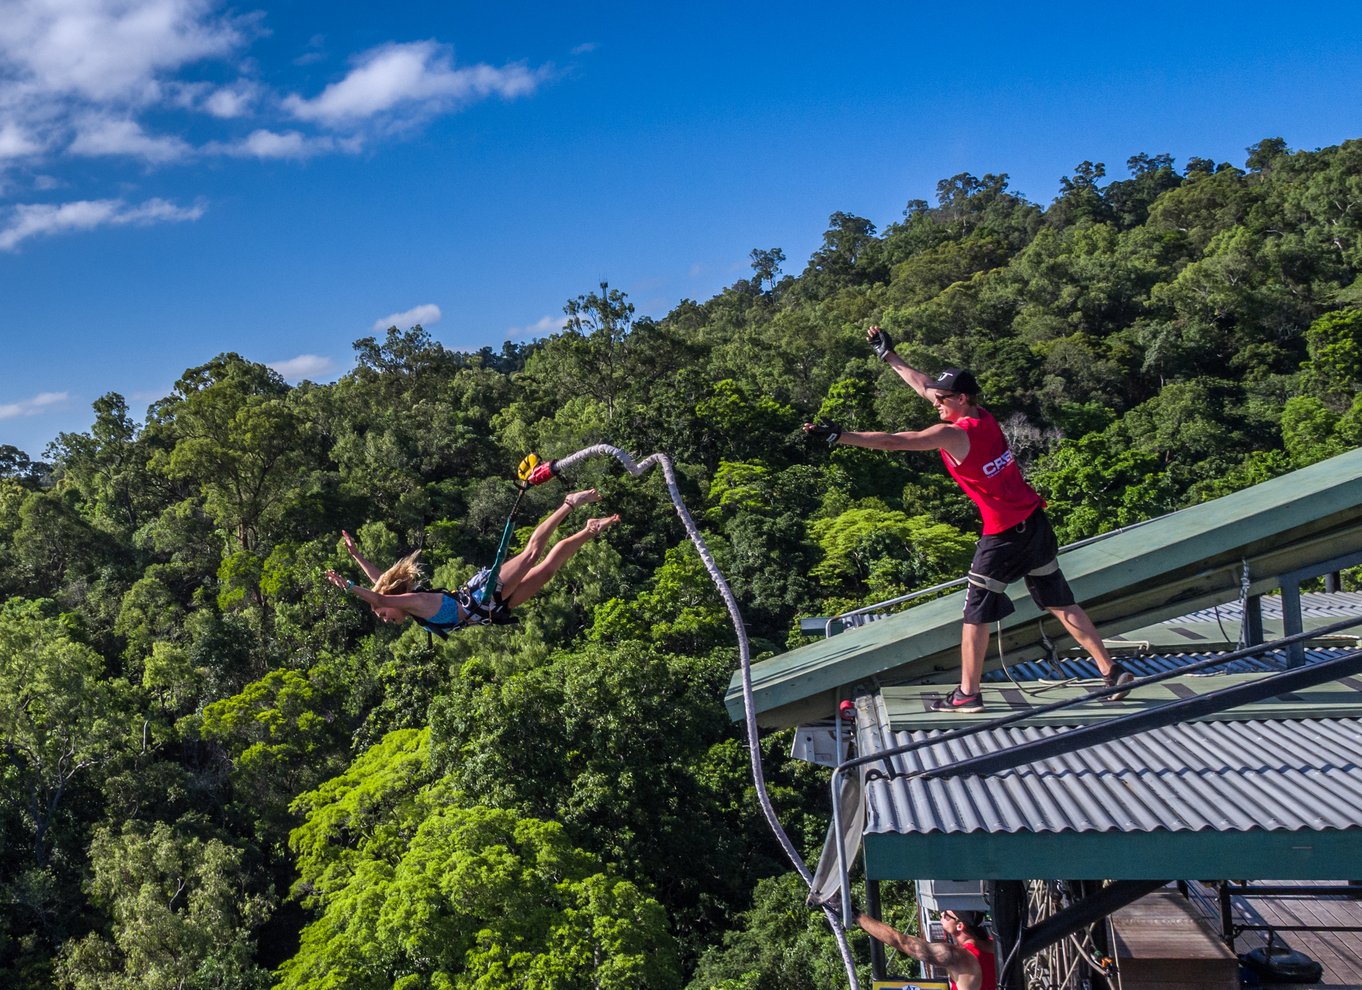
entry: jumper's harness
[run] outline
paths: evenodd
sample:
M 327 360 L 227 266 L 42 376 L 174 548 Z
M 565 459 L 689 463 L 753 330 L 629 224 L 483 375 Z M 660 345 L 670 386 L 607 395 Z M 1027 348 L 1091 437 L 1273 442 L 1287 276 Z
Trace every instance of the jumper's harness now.
M 450 622 L 437 623 L 413 616 L 416 622 L 429 632 L 445 638 L 455 630 L 470 626 L 514 624 L 519 621 L 499 597 L 499 571 L 507 556 L 514 527 L 515 517 L 524 494 L 529 488 L 549 480 L 556 475 L 552 463 L 541 465 L 538 456 L 532 453 L 522 460 L 517 470 L 516 497 L 508 514 L 497 550 L 491 565 L 481 570 L 461 588 L 455 591 L 431 587 L 430 592 L 440 593 L 453 600 L 462 612 L 462 617 Z

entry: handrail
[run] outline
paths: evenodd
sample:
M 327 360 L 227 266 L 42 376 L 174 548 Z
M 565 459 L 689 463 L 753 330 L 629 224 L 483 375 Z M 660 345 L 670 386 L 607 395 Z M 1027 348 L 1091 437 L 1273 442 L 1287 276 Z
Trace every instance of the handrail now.
M 825 637 L 831 637 L 832 623 L 863 615 L 870 614 L 895 605 L 903 603 L 967 583 L 967 578 L 961 577 L 880 602 L 858 608 L 829 617 L 825 624 Z M 1063 553 L 1105 540 L 1120 534 L 1140 528 L 1156 521 L 1150 519 L 1068 544 L 1059 548 L 1058 553 Z

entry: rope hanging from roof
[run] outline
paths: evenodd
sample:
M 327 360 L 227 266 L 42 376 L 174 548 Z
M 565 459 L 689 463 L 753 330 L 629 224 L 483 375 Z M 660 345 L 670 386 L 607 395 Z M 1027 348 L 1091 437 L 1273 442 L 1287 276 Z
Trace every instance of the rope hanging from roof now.
M 739 606 L 726 580 L 715 563 L 681 496 L 670 459 L 659 451 L 638 462 L 627 452 L 608 444 L 599 444 L 547 463 L 541 463 L 528 480 L 530 484 L 538 484 L 587 459 L 600 456 L 615 457 L 632 476 L 638 477 L 654 465 L 660 466 L 675 510 L 727 608 L 737 637 L 742 681 L 747 742 L 755 791 L 765 819 L 791 863 L 808 886 L 812 886 L 812 874 L 779 821 L 768 793 L 762 762 L 752 687 L 750 646 Z M 826 905 L 823 910 L 841 952 L 851 990 L 859 990 L 859 983 L 846 934 L 835 909 Z

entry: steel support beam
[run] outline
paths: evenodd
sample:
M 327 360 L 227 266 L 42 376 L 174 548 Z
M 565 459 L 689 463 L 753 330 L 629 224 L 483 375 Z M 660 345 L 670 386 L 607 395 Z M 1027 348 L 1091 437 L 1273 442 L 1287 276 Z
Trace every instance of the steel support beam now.
M 1142 880 L 1138 881 L 1122 881 L 1111 883 L 1056 914 L 1024 930 L 1018 955 L 1024 959 L 1045 949 L 1071 934 L 1081 930 L 1170 882 L 1166 880 Z

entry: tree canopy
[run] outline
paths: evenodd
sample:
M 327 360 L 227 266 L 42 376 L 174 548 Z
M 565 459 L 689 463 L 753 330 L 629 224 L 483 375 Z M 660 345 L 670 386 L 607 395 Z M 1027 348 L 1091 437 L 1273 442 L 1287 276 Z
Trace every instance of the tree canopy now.
M 621 523 L 582 550 L 506 627 L 469 630 L 440 643 L 416 628 L 386 626 L 319 579 L 328 567 L 355 574 L 339 535 L 344 527 L 380 566 L 420 547 L 433 584 L 452 588 L 489 561 L 512 500 L 514 468 L 530 450 L 550 459 L 598 442 L 674 458 L 684 496 L 737 595 L 757 650 L 773 654 L 801 641 L 797 620 L 865 605 L 959 575 L 969 559 L 978 520 L 935 458 L 810 444 L 799 424 L 821 416 L 861 430 L 918 429 L 935 414 L 865 347 L 865 326 L 881 323 L 914 367 L 969 366 L 1066 542 L 1172 511 L 1358 446 L 1362 430 L 1362 141 L 1300 152 L 1271 137 L 1248 149 L 1242 166 L 1142 152 L 1118 168 L 1080 161 L 1045 205 L 1011 192 L 1007 174 L 953 175 L 887 225 L 838 210 L 806 262 L 775 246 L 751 250 L 749 278 L 652 318 L 605 280 L 566 301 L 561 331 L 528 343 L 456 353 L 419 326 L 356 340 L 354 367 L 333 383 L 291 386 L 263 364 L 230 352 L 189 370 L 140 419 L 116 392 L 95 400 L 89 431 L 63 434 L 41 455 L 0 446 L 0 973 L 18 990 L 46 987 L 762 988 L 825 986 L 841 972 L 835 944 L 803 898 L 753 803 L 744 742 L 720 702 L 735 661 L 728 617 L 655 475 L 634 479 L 606 463 L 583 464 L 570 483 L 596 486 Z M 788 737 L 762 739 L 770 785 L 797 846 L 812 860 L 828 817 L 825 774 L 788 758 Z M 550 484 L 525 495 L 522 519 L 549 512 L 564 490 Z

